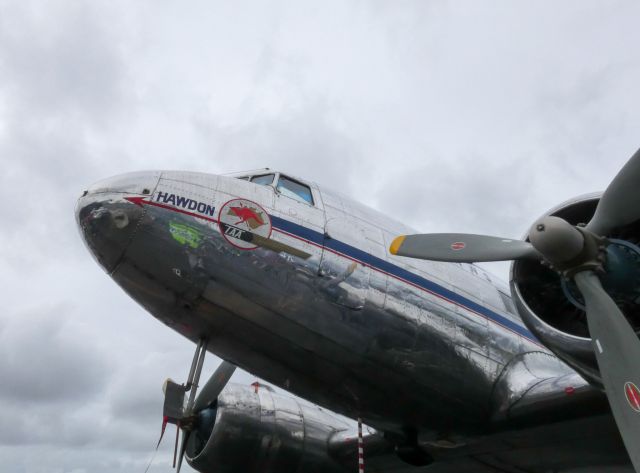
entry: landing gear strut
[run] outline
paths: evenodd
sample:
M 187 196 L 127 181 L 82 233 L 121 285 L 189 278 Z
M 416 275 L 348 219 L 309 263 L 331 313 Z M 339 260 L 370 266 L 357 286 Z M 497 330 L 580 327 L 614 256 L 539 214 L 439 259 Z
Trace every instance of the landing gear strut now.
M 166 422 L 178 425 L 184 420 L 185 413 L 189 412 L 193 407 L 206 352 L 207 344 L 207 339 L 200 339 L 197 344 L 186 384 L 178 384 L 169 379 L 165 382 L 164 389 L 165 397 L 163 409 L 163 415 Z M 185 407 L 185 397 L 187 392 L 190 392 L 188 401 Z

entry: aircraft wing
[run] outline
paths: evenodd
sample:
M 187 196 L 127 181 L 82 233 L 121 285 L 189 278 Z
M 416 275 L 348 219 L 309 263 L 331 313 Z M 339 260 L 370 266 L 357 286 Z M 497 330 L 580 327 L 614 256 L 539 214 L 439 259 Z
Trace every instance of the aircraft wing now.
M 364 436 L 364 459 L 367 472 L 384 473 L 405 473 L 420 471 L 431 473 L 460 473 L 535 472 L 562 471 L 567 468 L 585 469 L 614 467 L 616 471 L 633 471 L 604 393 L 599 389 L 588 384 L 577 374 L 569 373 L 564 375 L 538 378 L 530 373 L 528 382 L 497 387 L 495 409 L 490 432 L 466 442 L 455 444 L 441 442 L 436 439 L 419 438 L 420 448 L 430 460 L 421 466 L 410 465 L 411 456 L 403 457 L 381 433 L 371 431 Z M 348 471 L 355 471 L 358 445 L 356 436 L 348 431 L 335 435 L 330 444 L 330 454 Z M 517 373 L 520 377 L 526 369 L 525 363 L 516 363 L 511 368 L 512 373 L 503 378 L 514 380 Z

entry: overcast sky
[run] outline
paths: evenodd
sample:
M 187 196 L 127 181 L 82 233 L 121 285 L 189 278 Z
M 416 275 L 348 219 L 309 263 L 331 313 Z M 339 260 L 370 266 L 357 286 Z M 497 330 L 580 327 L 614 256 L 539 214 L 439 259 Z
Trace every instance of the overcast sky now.
M 0 470 L 16 473 L 143 472 L 160 430 L 163 379 L 185 380 L 194 346 L 155 320 L 129 298 L 96 265 L 81 242 L 73 217 L 75 200 L 90 183 L 107 176 L 140 169 L 182 169 L 216 173 L 270 166 L 328 185 L 424 231 L 467 231 L 519 237 L 543 211 L 575 195 L 602 189 L 640 144 L 640 4 L 636 1 L 369 1 L 268 2 L 258 1 L 0 0 L 0 287 L 4 307 L 0 312 Z M 172 430 L 150 472 L 169 472 Z M 218 362 L 210 356 L 203 376 L 208 376 Z M 248 384 L 255 377 L 240 373 L 234 379 Z M 494 268 L 506 279 L 505 266 Z

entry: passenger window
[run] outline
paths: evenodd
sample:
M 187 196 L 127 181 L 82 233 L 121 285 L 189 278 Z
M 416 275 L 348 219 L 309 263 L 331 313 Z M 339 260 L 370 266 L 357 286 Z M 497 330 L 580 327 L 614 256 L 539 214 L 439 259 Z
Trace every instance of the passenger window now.
M 277 190 L 283 195 L 308 204 L 313 205 L 313 199 L 310 188 L 307 186 L 281 175 L 278 181 Z
M 273 182 L 274 178 L 274 174 L 265 174 L 267 175 L 263 175 L 255 176 L 251 178 L 251 182 L 256 184 L 263 185 L 271 185 Z

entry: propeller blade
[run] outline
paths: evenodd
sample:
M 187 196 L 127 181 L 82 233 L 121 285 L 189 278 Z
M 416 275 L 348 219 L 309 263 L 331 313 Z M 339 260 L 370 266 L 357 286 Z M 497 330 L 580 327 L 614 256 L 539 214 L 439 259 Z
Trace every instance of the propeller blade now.
M 608 235 L 613 228 L 631 223 L 640 218 L 640 150 L 638 150 L 623 167 L 608 186 L 599 202 L 593 217 L 586 227 L 590 231 L 602 236 Z
M 619 308 L 603 288 L 596 274 L 590 270 L 576 274 L 575 281 L 585 299 L 587 320 L 603 382 L 614 417 L 635 470 L 640 472 L 640 449 L 637 448 L 640 443 L 640 392 L 636 386 L 640 386 L 640 343 L 634 331 Z
M 186 448 L 190 433 L 190 431 L 184 430 L 183 429 L 182 436 L 180 450 L 178 459 L 176 473 L 180 473 L 181 467 L 183 461 Z
M 530 243 L 522 241 L 497 237 L 473 234 L 447 233 L 436 233 L 432 234 L 420 234 L 400 236 L 394 239 L 390 247 L 390 252 L 395 255 L 437 261 L 470 263 L 475 262 L 500 261 L 529 258 L 540 258 L 540 254 L 533 247 Z
M 220 393 L 224 388 L 233 374 L 236 368 L 233 364 L 223 360 L 199 393 L 197 398 L 193 407 L 193 412 L 198 412 L 205 408 L 216 400 Z

